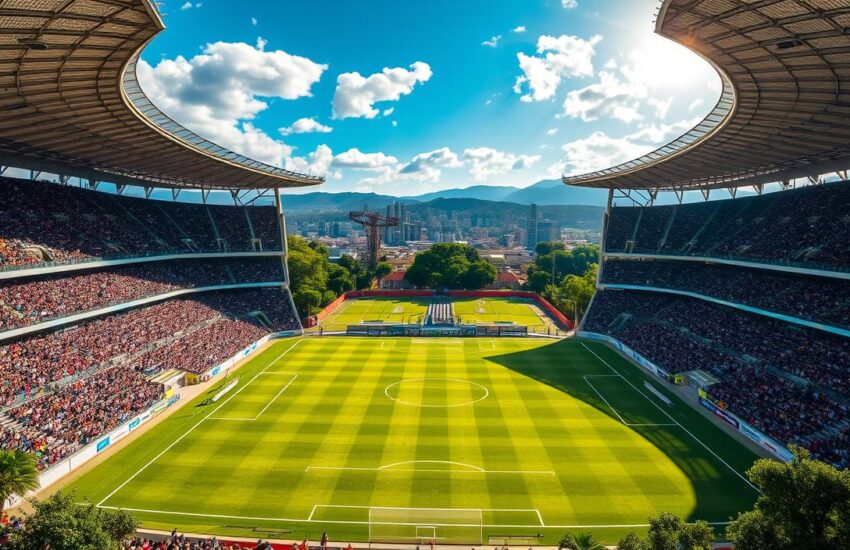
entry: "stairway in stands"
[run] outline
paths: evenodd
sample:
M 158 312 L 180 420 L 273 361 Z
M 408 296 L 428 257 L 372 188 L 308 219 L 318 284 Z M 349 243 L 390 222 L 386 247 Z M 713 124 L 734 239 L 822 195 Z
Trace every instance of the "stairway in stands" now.
M 450 326 L 454 325 L 454 311 L 453 304 L 450 298 L 444 297 L 435 297 L 429 305 L 426 314 L 426 325 L 437 326 Z

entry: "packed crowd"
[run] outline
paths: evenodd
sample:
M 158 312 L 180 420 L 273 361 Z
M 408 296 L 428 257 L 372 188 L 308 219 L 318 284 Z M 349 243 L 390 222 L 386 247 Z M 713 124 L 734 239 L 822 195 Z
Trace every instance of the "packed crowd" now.
M 0 265 L 0 270 L 47 262 L 65 263 L 89 259 L 173 253 L 268 250 L 281 250 L 281 243 L 275 208 L 269 206 L 245 207 L 193 204 L 126 197 L 63 185 L 0 177 Z
M 727 301 L 839 327 L 850 327 L 850 285 L 845 280 L 826 277 L 807 276 L 768 270 L 695 262 L 655 260 L 647 261 L 611 260 L 606 262 L 603 272 L 603 282 L 609 284 L 625 284 L 688 291 Z
M 23 397 L 37 395 L 54 384 L 70 377 L 84 376 L 95 370 L 105 368 L 114 362 L 146 351 L 155 344 L 222 316 L 236 317 L 260 310 L 271 324 L 266 328 L 276 331 L 291 330 L 298 327 L 297 320 L 281 290 L 269 289 L 213 292 L 195 295 L 190 298 L 170 300 L 154 305 L 92 320 L 73 329 L 49 333 L 0 344 L 0 408 L 12 405 Z
M 850 206 L 850 183 L 839 182 L 744 198 L 679 205 L 644 208 L 630 207 L 616 207 L 612 211 L 606 237 L 606 251 L 611 252 L 626 252 L 736 258 L 750 261 L 792 263 L 819 267 L 845 269 L 850 267 L 850 247 L 845 246 L 850 238 L 850 218 L 846 214 Z
M 97 319 L 68 330 L 28 338 L 0 346 L 0 405 L 14 422 L 0 426 L 0 448 L 18 448 L 34 452 L 42 469 L 48 467 L 150 406 L 162 396 L 162 386 L 148 381 L 148 377 L 170 367 L 201 374 L 231 357 L 272 330 L 279 331 L 297 328 L 297 321 L 285 296 L 279 289 L 253 289 L 205 293 L 186 299 L 175 299 L 151 306 Z
M 816 441 L 818 456 L 834 458 L 848 440 L 823 435 L 824 428 L 844 425 L 850 417 L 846 403 L 850 397 L 850 339 L 811 329 L 807 329 L 692 298 L 647 292 L 609 290 L 597 293 L 583 326 L 584 330 L 605 334 L 618 339 L 669 373 L 703 370 L 716 376 L 722 383 L 711 386 L 709 393 L 746 421 L 784 443 L 798 443 L 813 449 Z
M 102 270 L 76 272 L 68 275 L 60 274 L 40 277 L 0 281 L 0 332 L 14 328 L 31 325 L 57 318 L 183 289 L 239 283 L 278 282 L 283 280 L 282 265 L 278 258 L 245 258 L 229 260 L 180 260 L 156 262 L 117 267 Z

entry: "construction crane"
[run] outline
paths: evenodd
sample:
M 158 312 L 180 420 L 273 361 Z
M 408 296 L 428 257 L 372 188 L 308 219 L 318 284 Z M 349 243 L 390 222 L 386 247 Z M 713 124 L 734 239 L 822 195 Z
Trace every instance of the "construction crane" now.
M 367 254 L 366 263 L 370 269 L 374 269 L 378 262 L 379 254 L 384 230 L 389 227 L 396 227 L 401 223 L 398 217 L 383 216 L 377 212 L 368 211 L 365 206 L 363 211 L 353 211 L 349 213 L 349 217 L 352 222 L 363 226 L 366 234 L 367 242 Z

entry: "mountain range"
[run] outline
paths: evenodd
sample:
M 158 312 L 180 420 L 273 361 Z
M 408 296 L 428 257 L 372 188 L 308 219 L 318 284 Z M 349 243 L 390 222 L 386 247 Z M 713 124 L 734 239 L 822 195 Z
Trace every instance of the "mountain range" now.
M 384 209 L 388 204 L 398 201 L 410 203 L 424 203 L 439 199 L 469 199 L 520 204 L 598 206 L 605 206 L 607 198 L 607 190 L 572 187 L 565 186 L 560 180 L 543 180 L 526 188 L 480 185 L 464 188 L 456 188 L 433 192 L 415 196 L 399 197 L 369 193 L 346 192 L 338 193 L 317 192 L 285 195 L 284 200 L 284 208 L 317 211 L 346 210 L 358 210 L 367 205 L 371 209 Z

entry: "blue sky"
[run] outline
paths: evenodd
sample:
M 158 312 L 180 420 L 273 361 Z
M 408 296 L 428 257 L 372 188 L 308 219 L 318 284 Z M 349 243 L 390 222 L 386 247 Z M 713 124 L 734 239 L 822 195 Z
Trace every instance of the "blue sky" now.
M 366 0 L 355 2 L 336 0 L 206 0 L 192 3 L 169 0 L 161 7 L 167 29 L 145 49 L 139 75 L 146 92 L 164 111 L 200 134 L 246 155 L 295 170 L 328 175 L 323 191 L 366 191 L 402 195 L 480 184 L 525 186 L 563 173 L 579 173 L 627 160 L 675 138 L 708 112 L 719 94 L 719 79 L 703 59 L 652 34 L 656 0 Z

